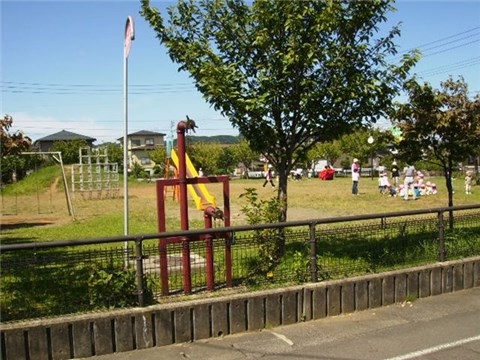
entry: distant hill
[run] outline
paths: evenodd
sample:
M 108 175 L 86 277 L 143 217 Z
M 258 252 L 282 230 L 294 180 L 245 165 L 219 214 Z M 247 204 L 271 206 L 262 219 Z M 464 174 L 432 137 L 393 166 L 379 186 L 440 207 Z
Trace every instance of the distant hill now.
M 225 144 L 229 145 L 239 143 L 240 141 L 240 137 L 238 136 L 223 135 L 211 136 L 190 136 L 186 135 L 186 141 L 192 143 L 214 143 Z

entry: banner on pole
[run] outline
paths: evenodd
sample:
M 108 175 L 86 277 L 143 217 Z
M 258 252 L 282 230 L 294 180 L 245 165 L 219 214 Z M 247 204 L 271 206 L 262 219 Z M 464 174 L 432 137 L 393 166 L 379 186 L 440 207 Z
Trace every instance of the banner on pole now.
M 134 22 L 132 17 L 128 16 L 125 27 L 124 51 L 124 58 L 128 58 L 132 41 L 135 39 L 134 26 Z

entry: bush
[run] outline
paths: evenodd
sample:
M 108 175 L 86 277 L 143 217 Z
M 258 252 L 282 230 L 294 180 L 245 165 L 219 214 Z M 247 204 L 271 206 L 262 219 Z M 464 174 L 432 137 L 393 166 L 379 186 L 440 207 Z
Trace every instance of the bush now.
M 262 275 L 267 274 L 278 265 L 284 253 L 284 236 L 279 229 L 265 229 L 255 231 L 255 240 L 258 245 L 258 261 L 253 262 L 254 266 L 250 268 L 251 275 Z M 249 225 L 273 223 L 278 221 L 278 217 L 281 207 L 280 200 L 274 197 L 268 200 L 259 200 L 257 192 L 254 188 L 247 188 L 245 193 L 241 194 L 240 197 L 244 197 L 248 200 L 246 205 L 241 210 L 246 215 Z
M 131 175 L 135 178 L 142 179 L 147 179 L 151 176 L 148 175 L 150 174 L 146 172 L 140 164 L 135 162 L 132 167 L 131 171 Z
M 134 268 L 124 268 L 123 263 L 116 263 L 112 261 L 107 267 L 103 267 L 96 265 L 92 267 L 88 283 L 88 288 L 90 305 L 94 308 L 120 308 L 134 306 L 138 306 L 138 302 L 136 276 L 136 272 Z M 144 299 L 146 305 L 153 303 L 153 292 L 151 291 L 150 282 L 146 280 L 144 288 Z

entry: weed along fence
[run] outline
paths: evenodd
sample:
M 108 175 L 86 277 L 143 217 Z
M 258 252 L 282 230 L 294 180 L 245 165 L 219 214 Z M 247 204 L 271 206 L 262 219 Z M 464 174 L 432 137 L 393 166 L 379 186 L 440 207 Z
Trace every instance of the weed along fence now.
M 1 352 L 2 360 L 36 358 L 65 359 L 90 356 L 194 340 L 301 321 L 388 304 L 410 298 L 434 295 L 480 285 L 480 205 L 325 219 L 316 219 L 275 224 L 218 228 L 69 241 L 34 243 L 1 244 Z M 178 239 L 165 245 L 160 239 Z M 124 246 L 125 241 L 130 244 L 127 252 Z

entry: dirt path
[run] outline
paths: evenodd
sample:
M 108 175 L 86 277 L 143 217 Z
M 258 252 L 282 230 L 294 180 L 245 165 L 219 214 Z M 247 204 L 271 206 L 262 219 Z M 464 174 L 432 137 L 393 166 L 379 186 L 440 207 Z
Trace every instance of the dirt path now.
M 56 177 L 54 181 L 51 185 L 50 188 L 50 192 L 52 193 L 56 193 L 57 191 L 58 184 L 60 180 L 60 177 Z

